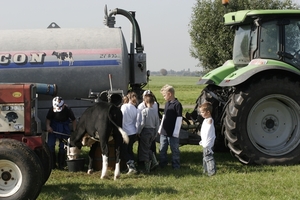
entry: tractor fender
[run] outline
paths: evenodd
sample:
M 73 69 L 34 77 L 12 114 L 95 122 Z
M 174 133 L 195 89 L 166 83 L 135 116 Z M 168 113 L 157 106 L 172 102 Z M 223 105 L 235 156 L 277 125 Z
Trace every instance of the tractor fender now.
M 221 66 L 209 72 L 200 78 L 198 82 L 197 83 L 198 85 L 207 84 L 212 84 L 217 85 L 221 83 L 224 79 L 226 77 L 230 74 L 236 70 L 235 66 L 233 62 L 233 60 L 228 60 Z
M 273 64 L 255 65 L 248 65 L 233 72 L 223 79 L 219 86 L 224 87 L 228 87 L 238 85 L 244 82 L 250 78 L 251 77 L 262 72 L 274 70 L 280 71 L 284 71 L 292 73 L 297 75 L 300 76 L 300 71 L 294 67 L 290 65 L 285 64 L 279 65 L 274 65 L 274 62 Z

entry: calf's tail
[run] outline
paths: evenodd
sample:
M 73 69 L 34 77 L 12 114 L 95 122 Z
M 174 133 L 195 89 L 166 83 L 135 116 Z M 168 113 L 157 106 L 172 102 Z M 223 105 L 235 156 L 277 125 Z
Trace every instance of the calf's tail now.
M 127 134 L 121 127 L 117 126 L 116 126 L 121 134 L 123 139 L 126 144 L 130 143 L 129 142 L 129 138 Z

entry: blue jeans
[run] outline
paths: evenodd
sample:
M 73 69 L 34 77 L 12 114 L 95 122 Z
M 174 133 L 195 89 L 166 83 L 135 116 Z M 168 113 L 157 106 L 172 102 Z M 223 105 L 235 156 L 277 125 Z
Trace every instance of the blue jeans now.
M 179 138 L 173 137 L 169 137 L 164 135 L 160 135 L 160 165 L 161 167 L 165 167 L 168 163 L 167 153 L 168 147 L 169 144 L 170 146 L 171 151 L 172 153 L 172 168 L 175 169 L 179 169 L 180 167 L 180 157 L 179 142 Z
M 203 173 L 207 173 L 209 177 L 210 176 L 211 176 L 215 174 L 216 172 L 216 168 L 215 161 L 213 155 L 213 151 L 209 148 L 203 148 Z
M 50 152 L 54 153 L 55 151 L 55 149 L 56 141 L 59 140 L 59 153 L 65 153 L 65 147 L 64 149 L 65 142 L 64 144 L 63 140 L 66 140 L 70 137 L 52 133 L 48 133 L 48 139 L 47 143 L 50 149 Z M 54 131 L 55 131 L 70 135 L 69 121 L 63 122 L 58 122 L 54 120 L 52 120 L 50 125 Z

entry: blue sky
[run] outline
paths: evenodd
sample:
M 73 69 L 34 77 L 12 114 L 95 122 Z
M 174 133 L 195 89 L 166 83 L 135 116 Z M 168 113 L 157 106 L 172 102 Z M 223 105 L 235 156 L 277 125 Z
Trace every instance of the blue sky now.
M 193 6 L 196 1 L 192 0 L 131 0 L 68 0 L 10 0 L 1 2 L 0 13 L 0 20 L 1 24 L 0 29 L 21 29 L 46 28 L 51 22 L 55 22 L 62 28 L 75 28 L 98 27 L 103 27 L 104 6 L 107 5 L 108 10 L 118 8 L 130 11 L 136 11 L 136 18 L 139 24 L 141 30 L 142 42 L 144 46 L 144 51 L 147 55 L 147 68 L 151 71 L 158 71 L 163 68 L 168 70 L 172 69 L 176 71 L 186 69 L 190 69 L 191 71 L 200 70 L 200 67 L 195 67 L 199 62 L 190 56 L 189 50 L 190 46 L 190 38 L 188 32 L 188 27 Z M 128 42 L 130 41 L 130 22 L 124 17 L 117 14 L 116 21 L 116 26 L 121 27 Z

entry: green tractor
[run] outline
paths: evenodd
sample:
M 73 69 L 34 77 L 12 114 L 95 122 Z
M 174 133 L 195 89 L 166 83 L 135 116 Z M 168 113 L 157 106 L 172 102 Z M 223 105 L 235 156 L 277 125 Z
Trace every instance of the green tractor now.
M 225 14 L 224 19 L 225 25 L 230 26 L 235 30 L 235 34 L 233 50 L 233 58 L 214 70 L 206 74 L 199 80 L 199 84 L 206 84 L 197 101 L 197 106 L 207 100 L 214 105 L 213 117 L 215 121 L 217 139 L 215 149 L 225 144 L 239 161 L 244 164 L 255 164 L 274 165 L 297 164 L 300 160 L 300 10 L 244 10 Z

